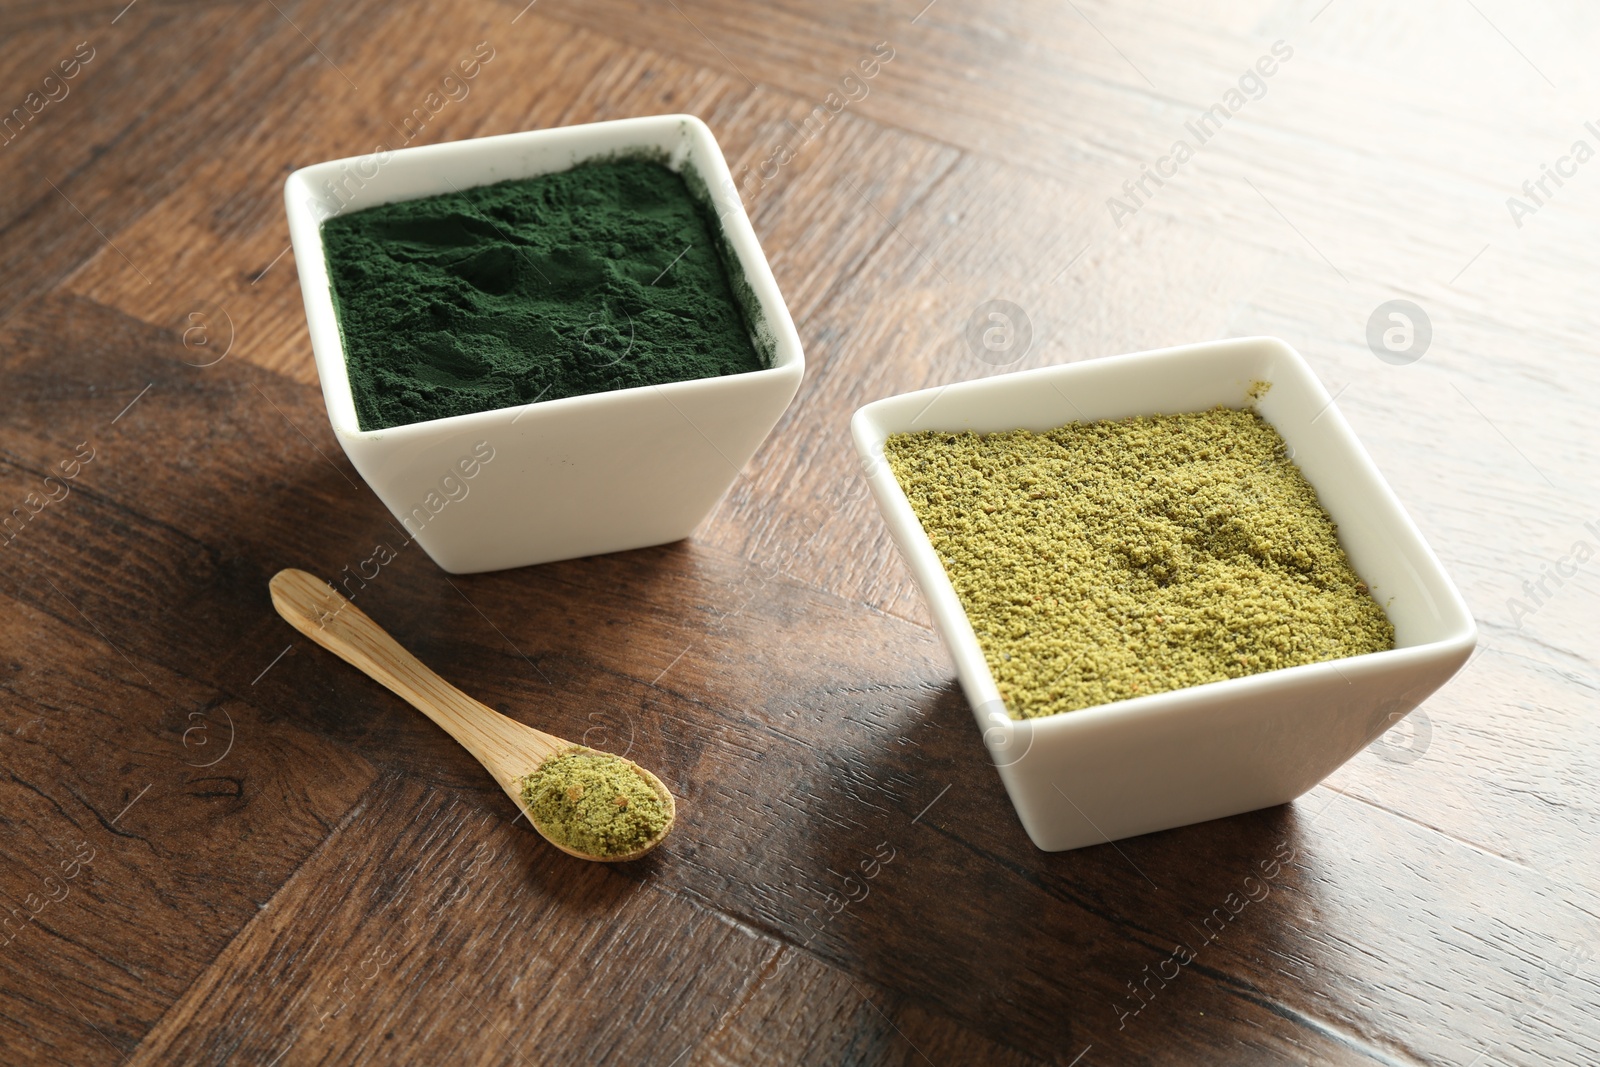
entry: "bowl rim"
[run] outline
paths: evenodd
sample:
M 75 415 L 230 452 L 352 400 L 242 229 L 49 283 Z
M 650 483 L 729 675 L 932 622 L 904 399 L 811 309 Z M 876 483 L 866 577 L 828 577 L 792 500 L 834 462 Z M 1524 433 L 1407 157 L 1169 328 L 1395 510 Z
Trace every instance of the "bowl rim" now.
M 1468 656 L 1478 640 L 1477 624 L 1462 595 L 1304 357 L 1279 337 L 1249 336 L 1161 348 L 1004 373 L 885 397 L 859 407 L 851 419 L 851 433 L 869 486 L 895 542 L 925 599 L 955 663 L 969 703 L 982 725 L 1002 727 L 1009 744 L 1015 735 L 1056 735 L 1094 730 L 1129 720 L 1154 718 L 1232 697 L 1249 699 L 1352 680 L 1352 675 L 1369 676 Z M 992 388 L 1003 378 L 1016 384 L 1066 380 L 1089 369 L 1128 368 L 1153 359 L 1219 357 L 1251 346 L 1271 346 L 1297 366 L 1328 410 L 1346 452 L 1387 500 L 1403 528 L 1420 548 L 1431 575 L 1449 595 L 1441 611 L 1450 624 L 1444 635 L 1412 645 L 1283 668 L 1024 719 L 1011 718 L 1006 705 L 953 585 L 883 454 L 885 437 L 908 427 L 890 425 L 885 413 L 926 397 L 925 412 L 938 398 Z M 985 743 L 996 743 L 985 728 Z
M 285 178 L 283 191 L 296 267 L 307 309 L 307 324 L 328 417 L 336 435 L 353 443 L 378 440 L 403 441 L 447 433 L 469 433 L 504 421 L 581 411 L 587 406 L 625 403 L 653 390 L 667 397 L 711 387 L 712 383 L 804 375 L 804 354 L 799 335 L 738 192 L 720 145 L 708 125 L 695 114 L 674 113 L 609 120 L 469 138 L 340 158 L 298 167 Z M 619 151 L 613 144 L 587 151 L 581 143 L 608 135 L 631 134 L 641 148 L 655 148 L 671 137 L 675 130 L 698 151 L 695 161 L 717 217 L 743 278 L 753 291 L 773 340 L 772 364 L 757 370 L 531 402 L 375 429 L 360 428 L 321 235 L 322 220 L 309 206 L 316 181 L 345 169 L 375 164 L 393 172 L 429 168 L 450 157 L 487 148 L 511 153 L 534 144 L 557 150 L 568 141 L 576 150 L 568 164 L 524 176 L 555 173 Z M 686 153 L 673 155 L 667 166 L 679 172 Z M 490 177 L 461 188 L 475 188 L 508 178 Z M 370 206 L 436 195 L 376 200 Z

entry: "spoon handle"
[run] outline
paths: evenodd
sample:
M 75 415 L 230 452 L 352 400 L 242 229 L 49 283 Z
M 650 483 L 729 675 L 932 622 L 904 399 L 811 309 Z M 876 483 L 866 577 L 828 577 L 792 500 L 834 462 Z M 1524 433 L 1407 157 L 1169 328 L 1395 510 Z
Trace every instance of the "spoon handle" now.
M 269 585 L 273 602 L 280 615 L 302 634 L 374 679 L 425 714 L 480 761 L 510 793 L 513 786 L 506 780 L 515 766 L 527 770 L 530 747 L 539 760 L 571 744 L 517 722 L 471 698 L 417 659 L 363 612 L 326 583 L 305 571 L 286 568 L 273 577 Z

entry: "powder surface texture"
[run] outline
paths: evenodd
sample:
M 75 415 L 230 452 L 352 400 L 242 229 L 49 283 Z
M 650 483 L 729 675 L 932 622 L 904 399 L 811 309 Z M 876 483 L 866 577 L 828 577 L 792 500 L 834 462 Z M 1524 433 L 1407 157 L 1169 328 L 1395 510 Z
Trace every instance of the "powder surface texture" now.
M 763 366 L 733 293 L 708 210 L 692 196 L 681 177 L 655 161 L 626 159 L 381 206 L 327 219 L 322 234 L 360 427 L 368 430 L 577 395 L 758 370 Z
M 1209 411 L 1074 424 L 1039 434 L 1024 430 L 991 434 L 924 432 L 892 435 L 885 454 L 955 587 L 1011 715 L 1022 720 L 1229 678 L 1393 648 L 1395 629 L 1348 561 L 1331 520 L 1274 429 L 1253 411 L 1218 408 Z
M 542 832 L 561 845 L 589 855 L 612 857 L 630 855 L 654 841 L 672 821 L 668 806 L 635 764 L 621 757 L 576 746 L 548 758 L 521 782 L 521 794 L 529 813 Z

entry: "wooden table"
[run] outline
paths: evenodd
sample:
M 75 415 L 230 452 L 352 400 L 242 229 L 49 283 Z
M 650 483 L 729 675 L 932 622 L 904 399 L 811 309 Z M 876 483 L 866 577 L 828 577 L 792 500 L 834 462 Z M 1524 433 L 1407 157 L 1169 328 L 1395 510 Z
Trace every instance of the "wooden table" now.
M 1503 0 L 1129 2 L 742 4 L 712 0 L 196 3 L 4 0 L 0 106 L 10 110 L 0 151 L 0 471 L 9 515 L 4 574 L 0 1035 L 5 1063 L 1063 1063 L 1596 1064 L 1600 1058 L 1596 561 L 1574 545 L 1600 546 L 1595 419 L 1600 163 L 1570 157 L 1572 141 L 1600 149 L 1593 7 Z M 1214 337 L 1281 335 L 1308 357 L 1474 607 L 1483 632 L 1477 658 L 1410 719 L 1294 805 L 1070 853 L 1037 852 L 1017 824 L 921 602 L 857 477 L 846 421 L 861 402 L 931 384 Z M 292 167 L 374 149 L 672 110 L 704 116 L 749 186 L 747 204 L 808 349 L 799 399 L 710 520 L 678 545 L 455 579 L 401 539 L 333 441 L 315 379 L 279 190 Z M 682 800 L 680 827 L 655 858 L 620 870 L 574 862 L 531 835 L 478 765 L 421 716 L 289 630 L 268 605 L 267 578 L 286 565 L 337 576 L 385 545 L 397 553 L 358 601 L 424 659 L 502 711 L 656 767 Z M 1377 359 L 1368 320 L 1389 299 L 1412 300 L 1432 323 L 1428 349 L 1408 364 Z M 1032 343 L 999 367 L 965 340 L 974 309 L 995 298 L 1024 309 Z M 443 80 L 482 41 L 493 54 L 469 84 Z M 1214 104 L 1206 142 L 1180 162 L 1171 149 Z M 1244 905 L 1245 879 L 1266 862 L 1279 871 Z

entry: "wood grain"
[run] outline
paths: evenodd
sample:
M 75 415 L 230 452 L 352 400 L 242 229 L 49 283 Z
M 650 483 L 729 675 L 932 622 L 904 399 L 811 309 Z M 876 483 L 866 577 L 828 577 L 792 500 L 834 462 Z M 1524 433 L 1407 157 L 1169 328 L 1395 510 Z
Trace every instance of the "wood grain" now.
M 35 579 L 76 628 L 14 600 L 9 600 L 4 735 L 5 902 L 11 917 L 0 967 L 0 1034 L 11 1062 L 119 1061 L 243 926 L 251 920 L 360 798 L 376 775 L 359 756 L 242 701 L 145 660 L 132 664 L 42 576 Z
M 0 113 L 23 104 L 56 62 L 90 40 L 96 58 L 0 152 L 0 504 L 7 512 L 85 448 L 67 497 L 28 515 L 0 551 L 1 1038 L 7 1063 L 1046 1063 L 1589 1064 L 1600 1061 L 1597 663 L 1600 563 L 1569 564 L 1576 541 L 1600 546 L 1597 319 L 1582 283 L 1600 267 L 1600 164 L 1584 165 L 1517 227 L 1504 201 L 1586 134 L 1598 16 L 1581 5 L 1294 3 L 779 3 L 467 0 L 454 4 L 35 3 L 0 2 Z M 1305 354 L 1474 607 L 1485 640 L 1478 656 L 1410 719 L 1295 805 L 1071 853 L 1039 854 L 1018 827 L 923 607 L 859 480 L 846 426 L 858 404 L 908 389 L 1155 346 L 1254 333 L 1281 335 Z M 706 118 L 738 175 L 758 172 L 786 144 L 794 157 L 749 186 L 746 205 L 805 341 L 809 372 L 796 403 L 705 525 L 681 544 L 489 575 L 447 577 L 408 540 L 338 451 L 317 389 L 280 199 L 286 170 L 399 140 L 396 125 L 479 40 L 496 49 L 468 94 L 434 114 L 413 144 L 680 109 Z M 384 546 L 396 554 L 355 598 L 423 660 L 506 716 L 649 765 L 684 802 L 677 829 L 657 853 L 622 870 L 573 863 L 530 834 L 471 757 L 405 705 L 295 634 L 272 611 L 266 580 L 286 566 L 334 578 Z M 1279 39 L 1295 53 L 1212 141 L 1119 226 L 1106 205 Z M 1378 361 L 1365 339 L 1373 309 L 1398 295 L 1431 316 L 1432 348 L 1407 367 Z M 1033 344 L 1002 365 L 966 344 L 968 318 L 987 299 L 1012 300 L 1030 319 Z M 814 137 L 804 120 L 881 41 L 895 54 Z M 1545 579 L 1531 614 L 1509 604 Z

